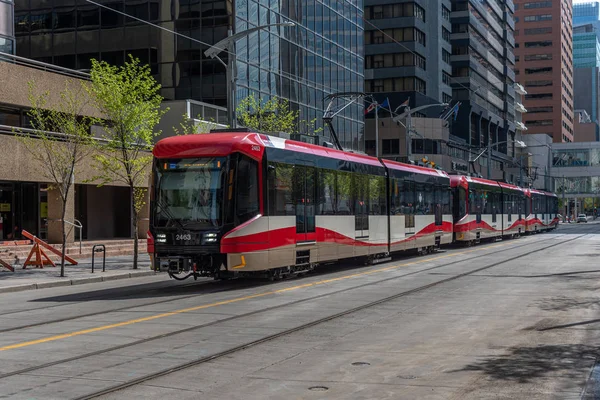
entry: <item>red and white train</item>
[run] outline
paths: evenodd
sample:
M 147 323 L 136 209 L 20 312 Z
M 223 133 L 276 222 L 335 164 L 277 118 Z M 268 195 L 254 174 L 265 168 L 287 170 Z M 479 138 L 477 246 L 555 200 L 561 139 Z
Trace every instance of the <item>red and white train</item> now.
M 472 242 L 487 238 L 516 235 L 528 231 L 527 223 L 531 220 L 533 231 L 556 227 L 556 210 L 540 200 L 538 195 L 555 198 L 552 194 L 520 188 L 509 184 L 462 176 L 450 176 L 443 171 L 395 162 L 241 130 L 219 133 L 173 137 L 162 140 L 155 146 L 151 195 L 151 213 L 148 246 L 156 270 L 167 270 L 171 276 L 213 276 L 217 278 L 254 275 L 277 277 L 306 272 L 318 265 L 348 258 L 364 257 L 373 262 L 388 260 L 391 253 L 410 250 L 426 252 L 453 241 Z M 532 215 L 527 210 L 527 199 L 535 199 Z

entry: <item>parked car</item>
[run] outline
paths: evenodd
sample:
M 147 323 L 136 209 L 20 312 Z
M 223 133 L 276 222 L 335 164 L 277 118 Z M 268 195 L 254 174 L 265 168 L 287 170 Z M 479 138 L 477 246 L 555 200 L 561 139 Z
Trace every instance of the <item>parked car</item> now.
M 588 223 L 587 222 L 587 218 L 586 214 L 579 214 L 577 218 L 577 223 L 582 222 Z

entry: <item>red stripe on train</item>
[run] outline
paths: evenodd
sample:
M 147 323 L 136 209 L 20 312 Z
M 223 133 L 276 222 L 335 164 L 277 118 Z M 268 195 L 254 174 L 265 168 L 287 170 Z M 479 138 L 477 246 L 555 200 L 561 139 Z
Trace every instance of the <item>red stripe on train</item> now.
M 267 250 L 296 244 L 296 227 L 288 227 L 271 231 L 231 238 L 223 238 L 221 245 L 221 253 L 241 253 Z M 362 246 L 383 246 L 387 247 L 387 243 L 370 243 L 354 239 L 334 231 L 324 228 L 316 227 L 316 239 L 317 243 L 334 243 L 343 245 Z M 444 233 L 452 233 L 452 223 L 448 222 L 443 222 L 441 226 L 432 223 L 414 235 L 402 240 L 390 243 L 395 245 L 405 242 L 415 240 L 420 237 L 440 231 Z
M 503 230 L 494 228 L 484 221 L 478 223 L 476 221 L 472 221 L 462 224 L 458 224 L 454 225 L 454 232 L 465 232 L 473 230 L 479 228 L 495 232 L 500 232 Z M 519 225 L 526 226 L 526 223 L 524 219 L 516 221 L 509 227 L 505 229 L 505 231 L 513 229 L 519 226 Z

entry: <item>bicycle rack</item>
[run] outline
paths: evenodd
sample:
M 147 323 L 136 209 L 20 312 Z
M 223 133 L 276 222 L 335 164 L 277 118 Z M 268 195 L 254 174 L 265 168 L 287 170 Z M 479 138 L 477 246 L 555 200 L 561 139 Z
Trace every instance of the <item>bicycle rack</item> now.
M 101 245 L 94 245 L 92 249 L 92 271 L 90 272 L 94 273 L 95 258 L 95 254 L 98 253 L 102 252 L 103 254 L 103 265 L 102 272 L 106 272 L 105 271 L 106 252 L 105 245 L 99 244 Z

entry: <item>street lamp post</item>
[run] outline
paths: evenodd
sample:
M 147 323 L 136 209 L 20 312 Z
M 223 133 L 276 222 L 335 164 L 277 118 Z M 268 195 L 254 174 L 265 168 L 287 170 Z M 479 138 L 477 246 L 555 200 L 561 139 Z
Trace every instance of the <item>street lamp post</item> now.
M 411 109 L 409 105 L 402 105 L 398 106 L 394 112 L 395 114 L 401 107 L 405 107 L 405 111 L 401 114 L 393 118 L 393 122 L 399 122 L 406 117 L 406 122 L 405 129 L 406 133 L 405 138 L 406 144 L 407 162 L 410 162 L 412 155 L 412 147 L 411 136 L 413 132 L 412 121 L 411 114 L 431 107 L 446 107 L 450 104 L 446 103 L 435 103 L 437 104 L 432 104 L 420 106 L 413 109 Z
M 207 57 L 215 58 L 226 68 L 227 90 L 227 103 L 229 124 L 230 128 L 237 128 L 236 105 L 236 59 L 235 44 L 237 40 L 248 35 L 263 29 L 275 26 L 282 26 L 293 27 L 296 23 L 289 21 L 279 23 L 267 24 L 252 28 L 233 34 L 231 28 L 228 32 L 228 37 L 218 42 L 206 50 L 204 53 Z M 227 64 L 217 55 L 223 51 L 228 51 L 228 60 Z

